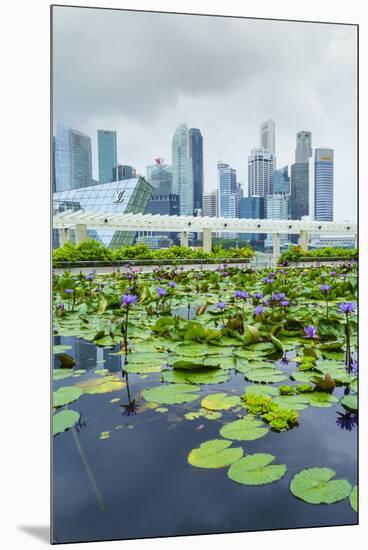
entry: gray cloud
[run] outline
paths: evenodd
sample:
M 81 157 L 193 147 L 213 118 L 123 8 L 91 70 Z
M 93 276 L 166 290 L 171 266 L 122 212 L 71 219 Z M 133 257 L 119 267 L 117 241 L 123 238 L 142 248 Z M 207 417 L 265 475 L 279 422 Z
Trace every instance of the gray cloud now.
M 204 138 L 205 170 L 205 188 L 210 189 L 217 185 L 216 163 L 219 156 L 237 169 L 239 180 L 247 185 L 247 157 L 251 148 L 258 145 L 258 126 L 261 121 L 273 117 L 276 123 L 277 162 L 279 166 L 293 163 L 296 131 L 305 129 L 313 131 L 313 147 L 326 146 L 335 148 L 336 184 L 335 219 L 355 218 L 356 202 L 356 55 L 356 32 L 354 27 L 333 25 L 268 21 L 56 7 L 54 11 L 54 116 L 92 136 L 95 149 L 97 128 L 109 128 L 118 130 L 119 161 L 134 165 L 142 174 L 158 153 L 171 162 L 171 140 L 176 127 L 182 122 L 201 128 Z

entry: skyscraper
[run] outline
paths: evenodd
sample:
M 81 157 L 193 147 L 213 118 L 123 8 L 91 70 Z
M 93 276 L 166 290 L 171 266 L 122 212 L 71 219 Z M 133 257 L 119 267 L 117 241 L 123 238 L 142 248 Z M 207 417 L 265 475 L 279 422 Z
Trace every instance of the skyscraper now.
M 288 166 L 286 166 L 273 172 L 272 177 L 273 193 L 279 193 L 290 194 L 290 179 L 288 173 Z
M 180 124 L 175 133 L 172 142 L 172 157 L 173 179 L 173 194 L 178 194 L 180 198 L 180 215 L 193 215 L 193 174 L 192 161 L 190 157 L 189 136 L 189 131 L 186 124 Z
M 102 130 L 98 130 L 98 155 L 99 177 L 99 183 L 105 183 L 113 181 L 113 169 L 117 164 L 117 142 L 116 131 Z
M 120 164 L 116 166 L 115 165 L 112 171 L 112 177 L 113 175 L 112 181 L 119 181 L 127 179 L 131 179 L 136 177 L 136 169 L 129 165 L 122 165 Z
M 240 199 L 239 208 L 239 217 L 245 219 L 264 219 L 265 215 L 265 204 L 264 206 L 265 197 L 253 196 L 251 197 L 245 197 Z M 263 247 L 264 241 L 266 237 L 266 234 L 248 233 L 240 234 L 240 239 L 249 241 L 253 244 Z
M 309 179 L 310 175 L 309 160 L 313 153 L 312 146 L 312 133 L 304 130 L 297 133 L 296 138 L 295 163 L 291 167 L 291 186 L 290 209 L 291 219 L 300 219 L 304 216 L 309 215 Z
M 55 139 L 55 182 L 56 192 L 65 191 L 72 189 L 77 189 L 88 186 L 92 184 L 92 156 L 91 141 L 90 137 L 83 133 L 65 126 L 58 122 Z
M 273 190 L 272 181 L 273 173 L 275 169 L 275 159 L 274 155 L 263 148 L 258 148 L 256 149 L 252 149 L 251 154 L 248 158 L 248 196 L 259 196 L 263 197 L 272 194 Z
M 269 119 L 260 125 L 260 147 L 272 154 L 275 155 L 275 124 L 273 120 Z
M 193 210 L 203 210 L 203 138 L 199 129 L 195 128 L 191 128 L 189 131 L 189 153 L 192 161 L 193 183 Z
M 214 217 L 218 217 L 219 213 L 218 202 L 218 189 L 217 189 L 203 195 L 203 216 Z
M 219 217 L 239 217 L 239 201 L 238 188 L 236 176 L 236 170 L 232 168 L 227 164 L 218 162 L 217 169 L 218 167 L 218 177 L 219 199 Z
M 155 164 L 147 166 L 146 171 L 146 180 L 152 185 L 154 189 L 153 194 L 162 195 L 169 195 L 172 193 L 173 181 L 172 166 L 164 163 L 164 159 L 160 157 L 155 159 Z
M 334 149 L 324 148 L 315 149 L 314 174 L 314 216 L 316 220 L 325 221 L 333 221 L 333 204 L 334 154 Z
M 312 135 L 310 131 L 304 131 L 304 130 L 297 133 L 297 137 L 295 155 L 295 163 L 303 163 L 308 162 L 310 157 L 312 157 Z
M 288 219 L 289 217 L 288 196 L 283 194 L 273 194 L 275 195 L 270 195 L 266 197 L 266 203 L 267 219 L 274 219 L 279 220 Z

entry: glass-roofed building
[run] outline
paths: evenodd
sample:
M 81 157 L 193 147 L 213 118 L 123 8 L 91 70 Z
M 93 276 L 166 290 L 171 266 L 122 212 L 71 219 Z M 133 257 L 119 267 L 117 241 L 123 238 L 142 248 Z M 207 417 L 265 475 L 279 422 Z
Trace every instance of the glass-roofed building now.
M 143 213 L 151 195 L 153 188 L 143 177 L 137 177 L 135 178 L 89 186 L 78 189 L 59 192 L 53 194 L 53 210 L 54 214 L 68 210 L 81 210 L 85 213 L 131 213 L 135 214 L 139 213 Z M 92 238 L 111 248 L 120 247 L 125 244 L 133 244 L 137 232 L 106 230 L 87 230 L 88 237 Z M 58 246 L 55 242 L 53 246 Z

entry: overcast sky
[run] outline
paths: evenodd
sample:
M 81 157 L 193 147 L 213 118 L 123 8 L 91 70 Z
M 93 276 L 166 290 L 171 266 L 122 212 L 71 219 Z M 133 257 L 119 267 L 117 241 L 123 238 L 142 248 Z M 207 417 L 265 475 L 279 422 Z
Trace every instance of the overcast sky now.
M 161 156 L 171 164 L 171 141 L 175 130 L 180 123 L 201 129 L 204 141 L 204 190 L 217 188 L 217 161 L 221 159 L 237 170 L 238 179 L 247 191 L 247 160 L 250 149 L 259 146 L 259 124 L 272 117 L 276 125 L 276 154 L 278 167 L 293 164 L 297 130 L 311 130 L 313 147 L 332 147 L 335 151 L 335 220 L 356 219 L 356 132 L 356 30 L 354 26 L 257 20 L 61 7 L 53 9 L 54 118 L 92 137 L 94 178 L 98 179 L 97 152 L 97 129 L 112 129 L 118 132 L 118 163 L 133 165 L 143 176 L 155 157 Z

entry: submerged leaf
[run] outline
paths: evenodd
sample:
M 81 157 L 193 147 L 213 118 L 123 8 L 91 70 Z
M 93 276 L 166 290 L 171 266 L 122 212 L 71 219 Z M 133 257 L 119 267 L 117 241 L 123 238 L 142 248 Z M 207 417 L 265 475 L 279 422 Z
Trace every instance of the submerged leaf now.
M 231 441 L 220 439 L 213 439 L 215 440 L 210 440 L 203 443 L 197 448 L 193 449 L 188 456 L 188 462 L 193 466 L 201 468 L 220 468 L 228 466 L 239 459 L 243 455 L 243 451 L 240 447 L 228 448 L 232 445 Z

